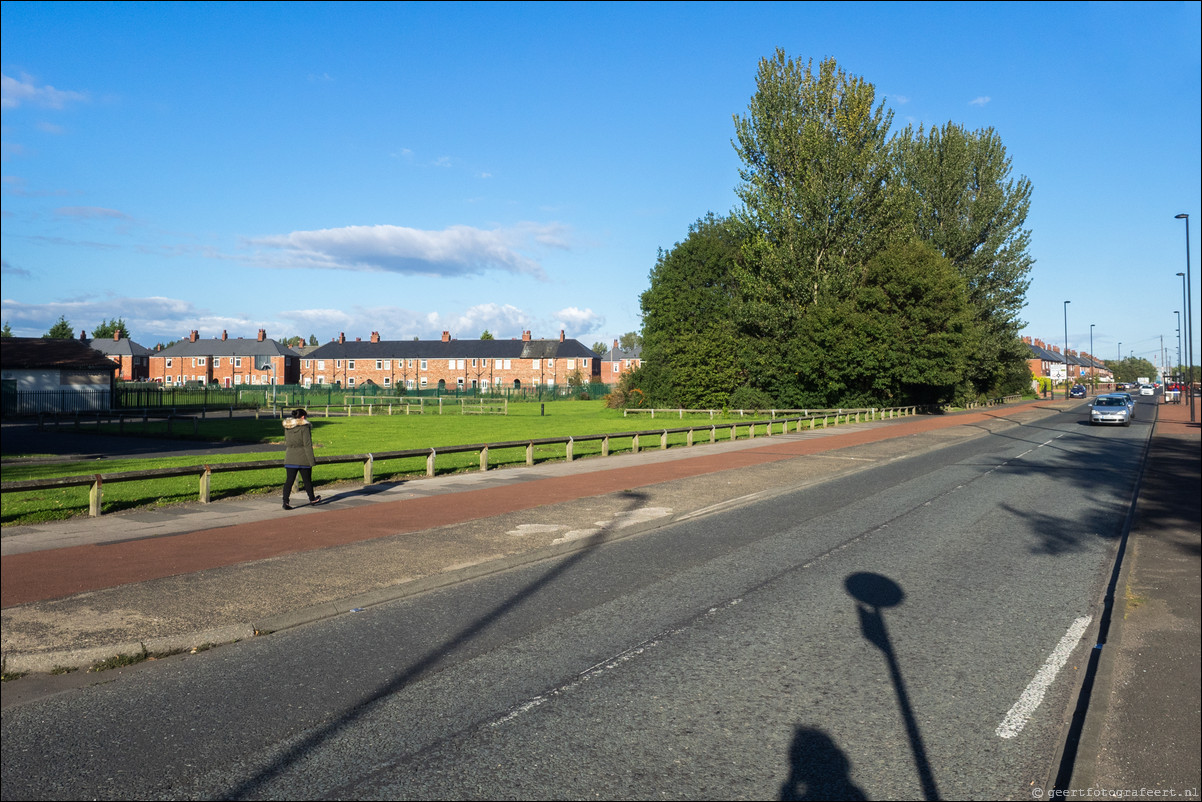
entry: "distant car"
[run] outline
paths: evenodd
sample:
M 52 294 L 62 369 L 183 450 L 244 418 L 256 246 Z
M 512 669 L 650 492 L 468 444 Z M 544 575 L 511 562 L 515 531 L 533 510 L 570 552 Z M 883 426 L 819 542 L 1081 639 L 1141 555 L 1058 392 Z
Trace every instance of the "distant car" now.
M 1155 395 L 1156 387 L 1150 384 L 1145 384 L 1140 386 L 1139 390 L 1139 394 L 1149 396 Z
M 1077 384 L 1070 389 L 1069 396 L 1072 398 L 1085 398 L 1087 395 L 1087 390 L 1083 385 Z
M 1119 394 L 1109 394 L 1096 397 L 1091 405 L 1090 421 L 1092 425 L 1111 423 L 1129 426 L 1133 415 L 1132 405 L 1128 405 L 1127 401 Z

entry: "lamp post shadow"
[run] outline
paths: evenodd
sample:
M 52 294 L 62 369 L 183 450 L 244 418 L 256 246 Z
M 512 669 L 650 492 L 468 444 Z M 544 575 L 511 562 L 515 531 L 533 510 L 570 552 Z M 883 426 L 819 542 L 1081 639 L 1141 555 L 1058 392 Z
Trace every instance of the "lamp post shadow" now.
M 908 735 L 915 764 L 923 790 L 924 798 L 928 800 L 940 800 L 939 793 L 895 653 L 888 635 L 882 611 L 887 608 L 898 606 L 905 599 L 905 593 L 899 585 L 887 577 L 876 573 L 860 572 L 847 577 L 844 584 L 848 593 L 856 602 L 863 636 L 884 653 L 886 658 Z

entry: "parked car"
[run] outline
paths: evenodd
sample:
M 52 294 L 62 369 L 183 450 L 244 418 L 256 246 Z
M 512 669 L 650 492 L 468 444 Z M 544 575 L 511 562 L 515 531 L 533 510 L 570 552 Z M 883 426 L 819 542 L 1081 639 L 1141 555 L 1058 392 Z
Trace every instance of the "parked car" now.
M 1133 405 L 1129 406 L 1125 399 L 1118 394 L 1109 394 L 1096 397 L 1091 405 L 1090 421 L 1092 425 L 1111 423 L 1129 426 L 1133 415 Z
M 1087 390 L 1083 385 L 1077 384 L 1070 389 L 1069 396 L 1072 398 L 1085 398 L 1087 395 Z

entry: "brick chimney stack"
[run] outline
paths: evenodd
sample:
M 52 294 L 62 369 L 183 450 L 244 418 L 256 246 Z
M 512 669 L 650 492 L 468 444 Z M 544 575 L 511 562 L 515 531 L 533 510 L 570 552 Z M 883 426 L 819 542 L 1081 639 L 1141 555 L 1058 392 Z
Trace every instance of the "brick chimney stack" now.
M 531 339 L 531 331 L 523 331 L 522 338 L 522 342 L 529 342 Z
M 265 341 L 266 337 L 266 333 L 264 329 L 258 329 L 257 342 L 261 342 Z
M 190 332 L 189 338 L 189 342 L 193 343 L 197 342 L 199 338 L 199 334 L 197 330 L 194 330 Z
M 119 342 L 121 338 L 122 330 L 118 329 L 114 331 L 113 338 L 114 342 Z
M 370 342 L 375 343 L 380 343 L 380 334 L 374 330 L 371 334 Z
M 338 337 L 338 343 L 341 344 L 345 344 L 346 341 L 344 332 L 340 332 L 339 336 Z
M 226 330 L 223 330 L 222 333 L 221 337 L 222 341 L 226 341 L 228 339 L 228 335 Z
M 451 339 L 449 331 L 442 331 L 441 342 L 449 342 Z
M 559 340 L 562 344 L 565 340 L 565 332 L 562 328 L 561 330 Z
M 80 337 L 79 336 L 80 341 L 87 341 L 88 339 L 87 335 L 86 330 L 81 330 Z

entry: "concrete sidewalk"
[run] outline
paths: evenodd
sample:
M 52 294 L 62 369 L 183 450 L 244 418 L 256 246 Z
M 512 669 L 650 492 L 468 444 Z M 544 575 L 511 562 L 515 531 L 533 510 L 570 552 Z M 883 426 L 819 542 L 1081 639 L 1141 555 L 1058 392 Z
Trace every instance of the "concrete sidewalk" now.
M 1081 402 L 1054 401 L 943 416 L 926 416 L 720 444 L 358 487 L 322 488 L 327 505 L 284 513 L 275 495 L 79 519 L 34 527 L 7 527 L 3 532 L 2 635 L 6 671 L 47 672 L 56 667 L 83 667 L 118 653 L 163 652 L 236 641 L 571 551 L 587 539 L 619 538 L 717 509 L 742 504 L 1016 425 L 1035 425 L 1054 414 L 1083 414 Z M 1073 788 L 1199 788 L 1199 649 L 1200 437 L 1185 405 L 1161 405 L 1150 447 L 1150 457 L 1125 550 L 1107 643 L 1101 652 L 1071 776 Z M 100 679 L 81 670 L 61 677 L 39 672 L 3 686 L 3 706 Z

